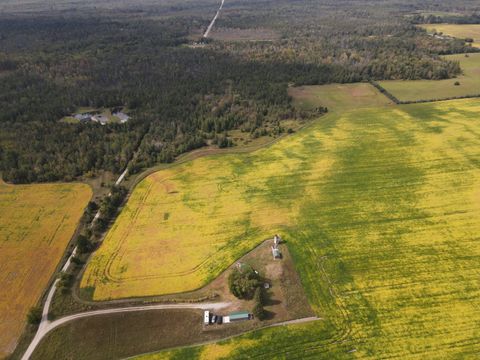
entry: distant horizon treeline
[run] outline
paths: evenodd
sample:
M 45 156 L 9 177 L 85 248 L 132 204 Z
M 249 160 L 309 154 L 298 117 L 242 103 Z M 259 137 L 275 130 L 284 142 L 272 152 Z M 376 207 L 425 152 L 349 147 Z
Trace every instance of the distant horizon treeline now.
M 283 34 L 280 39 L 270 42 L 212 42 L 201 48 L 188 47 L 193 35 L 208 24 L 208 19 L 202 16 L 175 14 L 154 20 L 137 16 L 135 12 L 109 10 L 108 16 L 100 11 L 93 16 L 51 14 L 36 18 L 31 15 L 3 16 L 0 22 L 0 169 L 6 182 L 21 183 L 69 180 L 104 170 L 119 173 L 138 149 L 138 155 L 132 168 L 137 170 L 161 162 L 171 162 L 181 153 L 203 146 L 210 141 L 223 146 L 233 145 L 227 134 L 231 129 L 240 129 L 253 137 L 277 130 L 282 119 L 302 119 L 317 114 L 295 109 L 287 93 L 288 84 L 307 85 L 389 79 L 445 79 L 461 73 L 458 63 L 444 60 L 437 55 L 467 51 L 462 41 L 433 39 L 406 20 L 384 21 L 375 8 L 369 8 L 373 15 L 360 12 L 361 4 L 347 2 L 338 9 L 326 10 L 314 2 L 304 0 L 295 4 L 265 1 L 266 8 L 254 15 L 247 8 L 240 8 L 220 18 L 218 26 L 252 26 L 267 25 Z M 126 106 L 134 117 L 126 124 L 70 124 L 59 122 L 62 117 L 72 113 L 78 107 L 109 107 Z M 277 6 L 276 12 L 266 20 L 267 6 Z M 341 22 L 342 16 L 349 16 L 351 21 Z M 287 15 L 294 11 L 305 18 Z

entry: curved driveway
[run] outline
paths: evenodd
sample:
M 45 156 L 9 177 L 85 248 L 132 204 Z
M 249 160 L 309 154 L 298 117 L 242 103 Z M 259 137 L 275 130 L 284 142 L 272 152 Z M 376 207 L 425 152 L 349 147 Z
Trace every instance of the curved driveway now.
M 44 311 L 42 315 L 42 321 L 34 338 L 22 358 L 22 360 L 28 360 L 42 339 L 51 331 L 59 326 L 71 321 L 83 318 L 95 316 L 120 313 L 157 310 L 180 309 L 192 309 L 215 310 L 221 309 L 229 306 L 230 302 L 216 302 L 212 303 L 190 303 L 168 304 L 162 304 L 142 306 L 136 306 L 117 308 L 106 309 L 90 311 L 71 315 L 63 317 L 54 321 L 47 320 L 48 308 L 44 306 Z M 49 293 L 48 298 L 50 301 L 55 289 L 54 285 Z

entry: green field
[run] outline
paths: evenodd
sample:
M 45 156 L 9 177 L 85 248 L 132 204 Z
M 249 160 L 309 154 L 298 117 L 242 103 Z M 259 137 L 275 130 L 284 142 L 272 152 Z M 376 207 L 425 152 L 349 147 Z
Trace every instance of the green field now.
M 459 61 L 463 74 L 454 79 L 438 80 L 394 80 L 380 81 L 379 84 L 401 101 L 434 100 L 465 96 L 480 95 L 480 53 L 468 54 L 468 57 L 464 54 L 449 55 L 444 58 L 454 61 Z M 454 85 L 457 80 L 461 84 L 458 86 Z
M 300 195 L 307 187 L 300 175 L 317 161 L 313 181 L 330 169 L 333 159 L 328 156 L 312 159 L 307 144 L 311 141 L 331 142 L 330 137 L 325 133 L 304 131 L 299 135 L 244 156 L 234 154 L 202 158 L 149 175 L 137 185 L 125 207 L 106 236 L 101 248 L 95 252 L 83 276 L 81 287 L 96 300 L 156 295 L 181 292 L 197 289 L 219 275 L 223 270 L 255 245 L 294 224 L 302 202 Z M 343 99 L 346 104 L 349 93 L 360 97 L 362 105 L 378 107 L 380 103 L 388 104 L 388 100 L 367 83 L 357 85 L 328 87 L 330 93 L 338 93 L 333 98 Z
M 382 107 L 393 103 L 389 99 L 380 93 L 368 83 L 357 83 L 348 85 L 336 84 L 313 86 L 290 87 L 288 90 L 289 95 L 293 98 L 295 106 L 300 108 L 309 109 L 315 108 L 319 106 L 326 106 L 331 111 L 342 111 L 368 107 Z
M 434 103 L 363 109 L 328 115 L 309 128 L 268 148 L 246 156 L 218 156 L 199 160 L 175 168 L 195 189 L 198 183 L 214 182 L 221 168 L 223 176 L 222 191 L 212 193 L 211 200 L 200 209 L 221 203 L 223 197 L 233 192 L 247 204 L 270 203 L 285 211 L 280 229 L 287 240 L 313 310 L 325 320 L 308 324 L 257 331 L 222 343 L 146 356 L 141 359 L 178 358 L 324 358 L 474 359 L 480 351 L 479 273 L 480 245 L 478 241 L 480 208 L 480 104 L 478 100 L 458 100 Z M 207 162 L 210 172 L 195 174 L 198 161 Z M 252 233 L 239 232 L 238 243 L 251 243 Z M 263 231 L 257 231 L 252 238 L 263 239 Z M 192 215 L 189 222 L 198 226 L 196 217 Z M 222 233 L 226 228 L 218 226 L 213 232 Z M 258 230 L 252 221 L 250 231 Z
M 424 24 L 426 25 L 420 25 L 430 33 L 440 33 L 457 38 L 462 39 L 470 38 L 474 40 L 472 46 L 480 47 L 480 24 Z

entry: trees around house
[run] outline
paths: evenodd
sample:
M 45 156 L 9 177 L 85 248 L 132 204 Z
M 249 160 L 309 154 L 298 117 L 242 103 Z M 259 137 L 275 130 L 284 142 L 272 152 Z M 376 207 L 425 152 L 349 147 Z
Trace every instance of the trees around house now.
M 255 290 L 254 296 L 254 300 L 255 304 L 253 308 L 252 312 L 255 317 L 260 320 L 264 320 L 266 317 L 266 312 L 264 308 L 264 304 L 265 300 L 263 292 L 261 287 L 257 287 Z
M 255 291 L 261 284 L 259 276 L 251 267 L 247 266 L 243 266 L 239 269 L 235 268 L 229 276 L 228 280 L 229 288 L 232 294 L 236 297 L 240 299 L 251 299 L 254 295 Z

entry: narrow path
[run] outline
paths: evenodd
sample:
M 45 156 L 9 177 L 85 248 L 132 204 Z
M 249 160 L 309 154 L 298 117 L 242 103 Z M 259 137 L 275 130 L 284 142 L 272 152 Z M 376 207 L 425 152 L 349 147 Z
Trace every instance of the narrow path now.
M 216 21 L 223 7 L 225 0 L 221 0 L 221 4 L 214 17 L 208 27 L 203 36 L 205 39 L 208 37 Z
M 189 303 L 167 304 L 160 304 L 144 306 L 134 306 L 119 308 L 96 310 L 70 315 L 63 317 L 54 321 L 49 321 L 48 316 L 52 301 L 60 279 L 56 279 L 53 283 L 49 291 L 44 305 L 42 311 L 42 318 L 34 338 L 22 357 L 22 360 L 28 360 L 31 356 L 38 345 L 47 334 L 58 326 L 77 319 L 94 316 L 109 314 L 130 312 L 156 310 L 169 309 L 206 309 L 217 310 L 229 306 L 230 302 L 204 303 Z M 75 247 L 72 253 L 67 260 L 61 270 L 62 273 L 66 272 L 70 266 L 73 258 L 77 252 L 77 247 Z M 126 168 L 114 184 L 119 185 L 124 179 L 127 173 Z M 100 214 L 99 210 L 92 221 L 92 225 Z
M 121 183 L 128 172 L 128 165 L 119 177 L 115 183 L 116 187 L 117 186 Z
M 48 315 L 53 297 L 60 279 L 56 279 L 53 283 L 49 291 L 42 310 L 42 318 L 34 338 L 30 344 L 26 352 L 21 359 L 29 359 L 29 358 L 40 341 L 50 329 L 49 328 L 50 323 L 48 319 Z M 76 246 L 64 265 L 61 270 L 61 273 L 65 273 L 70 266 L 73 258 L 77 252 L 77 246 Z M 128 170 L 127 166 L 115 183 L 115 185 L 119 185 L 122 182 L 126 175 Z M 91 227 L 99 217 L 101 212 L 98 210 L 90 225 Z M 111 192 L 107 195 L 110 196 Z

